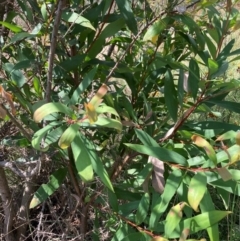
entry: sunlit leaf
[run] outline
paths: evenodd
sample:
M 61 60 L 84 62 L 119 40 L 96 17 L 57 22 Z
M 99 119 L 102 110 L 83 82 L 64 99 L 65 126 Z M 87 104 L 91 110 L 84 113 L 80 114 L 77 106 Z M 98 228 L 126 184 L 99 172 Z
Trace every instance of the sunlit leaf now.
M 96 109 L 102 101 L 102 98 L 106 95 L 108 90 L 107 85 L 103 84 L 98 90 L 97 92 L 92 98 L 89 103 L 91 103 Z
M 86 115 L 89 120 L 90 124 L 92 124 L 98 120 L 98 116 L 94 106 L 90 103 L 84 103 L 86 114 Z
M 165 231 L 165 236 L 167 237 L 171 236 L 170 235 L 179 223 L 181 221 L 182 217 L 182 211 L 186 203 L 182 202 L 178 204 L 171 208 L 166 218 Z
M 236 134 L 236 144 L 240 146 L 240 133 L 239 130 Z
M 60 168 L 51 175 L 50 178 L 49 182 L 46 184 L 42 184 L 35 193 L 30 203 L 29 209 L 30 207 L 30 209 L 35 207 L 40 204 L 44 201 L 56 191 L 60 186 L 64 180 L 66 176 L 67 172 L 67 169 L 65 168 Z
M 160 217 L 162 216 L 168 206 L 170 201 L 174 195 L 182 180 L 182 173 L 180 170 L 176 169 L 170 174 L 166 182 L 165 188 L 163 193 L 158 199 L 152 209 L 151 216 L 150 214 L 149 226 L 150 228 L 154 228 L 158 222 Z
M 105 186 L 113 192 L 114 192 L 113 186 L 111 182 L 108 174 L 100 158 L 96 152 L 95 149 L 95 145 L 85 136 L 81 134 L 81 138 L 83 143 L 86 148 L 91 161 L 92 167 L 94 171 L 99 177 Z
M 63 149 L 65 149 L 69 147 L 77 134 L 79 127 L 79 125 L 77 124 L 73 124 L 69 126 L 62 135 L 59 140 L 58 145 Z
M 105 117 L 101 117 L 101 115 L 94 124 L 95 125 L 100 127 L 104 127 L 111 128 L 118 130 L 119 132 L 122 131 L 122 123 L 118 120 Z M 86 120 L 80 124 L 83 126 L 86 126 L 84 125 L 88 124 L 89 120 Z
M 215 224 L 225 217 L 232 212 L 226 211 L 218 211 L 214 210 L 214 211 L 205 212 L 196 216 L 186 219 L 180 222 L 180 223 L 176 228 L 171 234 L 169 238 L 171 238 L 171 239 L 180 237 L 181 235 L 182 230 L 189 228 L 190 230 L 190 234 L 196 233 L 209 227 Z
M 58 112 L 61 112 L 67 115 L 73 119 L 76 119 L 76 117 L 72 109 L 71 109 L 64 105 L 60 103 L 48 103 L 43 105 L 34 112 L 34 116 L 33 117 L 35 122 L 39 122 L 45 117 L 50 114 Z
M 145 35 L 144 36 L 143 41 L 147 41 L 149 40 L 154 42 L 155 40 L 153 39 L 157 37 L 156 36 L 160 35 L 163 30 L 166 29 L 167 26 L 170 20 L 169 16 L 168 18 L 167 16 L 166 18 L 158 20 L 151 26 L 148 29 Z
M 215 165 L 217 165 L 217 161 L 216 154 L 212 146 L 203 138 L 202 137 L 197 135 L 193 135 L 192 138 L 191 138 L 196 145 L 202 148 L 204 148 L 204 149 L 206 152 L 209 158 L 214 164 Z
M 144 221 L 148 214 L 149 205 L 150 203 L 150 197 L 148 193 L 145 193 L 142 198 L 140 202 L 137 210 L 136 217 L 135 219 L 137 224 L 141 224 Z
M 161 236 L 157 237 L 156 237 L 151 240 L 152 241 L 169 241 L 169 240 L 163 237 L 159 237 Z
M 219 136 L 216 140 L 217 141 L 221 141 L 230 139 L 235 138 L 236 138 L 236 132 L 232 130 L 228 131 L 225 133 Z
M 97 107 L 96 110 L 97 113 L 100 114 L 104 114 L 104 113 L 108 114 L 112 114 L 118 117 L 119 117 L 119 115 L 116 110 L 109 106 L 103 105 L 102 103 L 102 105 Z
M 188 194 L 188 201 L 191 207 L 197 212 L 198 212 L 198 207 L 206 191 L 206 187 L 207 181 L 205 174 L 201 172 L 198 172 L 191 180 L 189 187 Z
M 200 203 L 200 208 L 202 213 L 215 210 L 215 205 L 213 200 L 212 199 L 210 192 L 206 191 L 202 200 Z M 207 228 L 208 235 L 210 239 L 210 241 L 220 241 L 219 238 L 219 228 L 217 223 Z
M 93 170 L 91 161 L 91 157 L 89 151 L 86 146 L 81 137 L 80 132 L 78 132 L 75 137 L 73 141 L 71 143 L 72 150 L 75 162 L 75 165 L 79 176 L 84 182 L 88 182 L 92 180 L 93 180 Z
M 62 122 L 53 121 L 46 126 L 34 133 L 33 137 L 32 138 L 32 142 L 31 142 L 34 149 L 41 151 L 47 151 L 49 147 L 47 143 L 44 142 L 44 138 L 48 133 L 49 131 L 53 129 L 57 126 L 62 124 Z
M 16 33 L 22 32 L 23 31 L 21 27 L 11 23 L 7 22 L 0 21 L 0 24 L 9 29 L 13 32 Z
M 186 228 L 182 231 L 179 241 L 185 241 L 187 238 L 190 232 L 191 231 L 187 228 Z
M 208 58 L 208 62 L 209 74 L 211 75 L 217 72 L 218 70 L 218 64 L 215 60 Z
M 62 19 L 66 21 L 71 23 L 75 23 L 80 25 L 91 29 L 95 31 L 95 29 L 92 25 L 89 20 L 83 17 L 77 13 L 73 12 L 63 12 L 62 15 Z
M 125 145 L 134 150 L 140 153 L 145 154 L 149 156 L 152 156 L 161 160 L 164 162 L 173 162 L 182 165 L 186 165 L 187 163 L 186 159 L 182 156 L 176 152 L 172 151 L 166 149 L 161 147 L 145 146 L 137 144 L 130 144 L 126 143 Z

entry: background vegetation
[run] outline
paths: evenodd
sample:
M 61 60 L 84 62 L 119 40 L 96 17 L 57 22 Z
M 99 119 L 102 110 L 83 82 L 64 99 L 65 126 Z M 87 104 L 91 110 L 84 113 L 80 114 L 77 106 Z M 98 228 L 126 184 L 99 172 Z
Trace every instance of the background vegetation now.
M 26 0 L 6 1 L 0 0 L 0 66 L 0 92 L 1 96 L 0 111 L 1 123 L 0 194 L 1 198 L 0 213 L 0 238 L 7 241 L 18 240 L 101 240 L 124 241 L 140 240 L 144 241 L 191 240 L 239 240 L 239 216 L 240 174 L 239 167 L 240 144 L 239 123 L 240 103 L 238 103 L 239 75 L 238 63 L 240 51 L 237 37 L 240 21 L 237 1 L 180 1 L 176 0 L 162 1 L 130 0 L 48 0 L 44 1 Z

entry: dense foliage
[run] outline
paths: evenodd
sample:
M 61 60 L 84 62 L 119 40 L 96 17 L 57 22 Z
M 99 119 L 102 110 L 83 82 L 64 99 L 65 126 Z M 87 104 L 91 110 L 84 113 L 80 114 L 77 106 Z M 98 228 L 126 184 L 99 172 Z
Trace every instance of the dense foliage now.
M 2 201 L 2 238 L 9 240 L 107 240 L 117 241 L 148 240 L 156 241 L 179 240 L 233 240 L 237 236 L 235 229 L 235 219 L 238 214 L 233 201 L 240 196 L 240 173 L 238 166 L 240 151 L 240 138 L 238 121 L 224 122 L 222 116 L 224 110 L 240 114 L 240 103 L 226 98 L 239 88 L 240 80 L 227 78 L 226 73 L 233 63 L 239 60 L 240 49 L 236 48 L 236 39 L 229 40 L 228 36 L 240 27 L 239 13 L 236 1 L 200 1 L 92 0 L 53 1 L 18 0 L 14 3 L 0 1 L 0 44 L 1 52 L 0 91 L 1 95 L 0 116 L 2 120 L 1 139 L 3 158 L 0 162 L 0 193 Z M 225 227 L 226 232 L 221 230 L 222 220 L 228 219 L 229 228 Z

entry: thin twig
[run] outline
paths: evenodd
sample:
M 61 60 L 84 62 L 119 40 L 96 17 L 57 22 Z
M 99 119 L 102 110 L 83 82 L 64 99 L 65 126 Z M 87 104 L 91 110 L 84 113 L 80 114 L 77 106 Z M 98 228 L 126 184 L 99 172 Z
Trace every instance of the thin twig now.
M 109 8 L 106 16 L 103 20 L 102 24 L 99 30 L 94 39 L 91 43 L 87 50 L 86 49 L 86 53 L 88 53 L 92 47 L 93 45 L 96 41 L 100 35 L 107 20 L 111 12 L 112 6 L 113 8 L 114 0 L 112 0 L 112 1 Z
M 30 141 L 31 141 L 31 137 L 29 133 L 26 131 L 22 125 L 23 124 L 20 124 L 17 120 L 9 111 L 2 103 L 1 107 L 4 109 L 11 120 L 18 128 L 25 137 Z
M 134 44 L 138 39 L 143 32 L 152 24 L 161 17 L 165 14 L 168 13 L 166 10 L 164 10 L 157 16 L 150 21 L 147 25 L 142 28 L 137 35 L 133 37 L 133 39 L 126 49 L 122 55 L 118 60 L 114 66 L 111 70 L 106 78 L 106 79 L 105 83 L 109 82 L 108 81 L 111 77 L 113 73 L 116 69 L 120 63 L 126 55 L 129 50 L 131 49 Z M 201 1 L 199 0 L 195 1 L 197 2 L 192 3 L 185 8 L 187 9 L 192 7 L 199 2 Z M 171 14 L 177 13 L 177 11 L 172 11 Z
M 63 0 L 59 0 L 55 18 L 54 23 L 52 34 L 51 43 L 48 60 L 48 65 L 49 65 L 48 69 L 47 78 L 46 97 L 46 101 L 50 103 L 51 97 L 52 82 L 52 78 L 54 59 L 56 49 L 57 37 L 58 30 L 61 18 L 62 8 L 63 4 Z
M 5 161 L 0 161 L 0 167 L 9 169 L 13 172 L 20 177 L 24 178 L 26 177 L 26 173 L 21 170 L 11 162 Z

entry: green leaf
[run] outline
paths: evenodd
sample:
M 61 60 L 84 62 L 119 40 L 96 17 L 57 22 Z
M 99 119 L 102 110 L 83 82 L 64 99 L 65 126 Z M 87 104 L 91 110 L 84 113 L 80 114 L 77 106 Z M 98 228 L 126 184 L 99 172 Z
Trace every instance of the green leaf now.
M 0 24 L 12 31 L 12 32 L 17 33 L 22 32 L 23 31 L 21 27 L 14 24 L 13 24 L 6 22 L 0 21 Z
M 220 141 L 236 138 L 237 136 L 237 132 L 232 130 L 231 130 L 229 131 L 228 131 L 225 133 L 219 136 L 216 140 L 216 141 Z
M 217 159 L 216 154 L 213 148 L 210 144 L 210 143 L 200 136 L 196 135 L 193 135 L 191 139 L 193 140 L 194 144 L 202 148 L 206 151 L 206 153 L 211 161 L 212 161 L 215 166 L 217 165 Z
M 219 65 L 219 66 L 217 71 L 213 74 L 212 73 L 211 79 L 213 79 L 220 76 L 224 75 L 224 73 L 228 70 L 229 64 L 229 62 L 227 61 L 223 61 L 217 64 Z
M 211 185 L 218 187 L 227 191 L 227 192 L 232 193 L 238 196 L 240 196 L 240 184 L 234 180 L 231 180 L 225 181 L 221 179 L 218 179 L 218 180 L 211 182 Z
M 207 34 L 204 34 L 205 40 L 209 51 L 213 60 L 214 59 L 216 58 L 216 53 L 217 51 L 216 46 L 215 46 L 210 38 L 210 37 L 207 36 Z
M 15 83 L 18 87 L 22 87 L 26 82 L 26 79 L 22 72 L 19 70 L 14 70 L 14 65 L 11 63 L 7 63 L 3 65 L 4 70 L 5 70 L 10 74 L 11 78 Z
M 105 105 L 101 105 L 96 108 L 96 112 L 99 114 L 103 114 L 105 113 L 112 114 L 118 117 L 119 117 L 119 116 L 115 109 L 111 107 Z
M 184 207 L 186 203 L 182 202 L 172 207 L 168 214 L 166 218 L 165 231 L 165 237 L 169 237 L 173 231 L 179 223 L 181 221 L 182 217 L 182 210 Z
M 205 212 L 191 218 L 185 219 L 186 220 L 180 222 L 179 226 L 175 229 L 169 237 L 171 239 L 180 237 L 182 230 L 189 228 L 190 230 L 190 234 L 196 233 L 202 230 L 206 229 L 211 226 L 212 226 L 217 223 L 226 216 L 232 212 L 226 211 L 218 211 L 214 210 L 214 211 Z
M 118 120 L 105 117 L 103 117 L 99 116 L 96 122 L 94 122 L 94 125 L 101 127 L 104 127 L 111 128 L 115 129 L 119 131 L 122 131 L 122 123 Z M 89 123 L 89 120 L 84 120 L 84 122 L 80 123 L 80 125 L 85 126 Z M 90 127 L 90 124 L 89 125 Z
M 174 121 L 176 121 L 178 116 L 177 117 L 178 111 L 178 107 L 177 92 L 175 88 L 175 87 L 172 74 L 170 70 L 167 70 L 166 75 L 165 73 L 164 88 L 164 95 L 166 106 L 168 110 L 170 115 Z
M 69 57 L 67 57 L 61 62 L 57 65 L 55 66 L 54 71 L 56 72 L 60 72 L 60 75 L 63 71 L 63 73 L 72 71 L 78 69 L 79 67 L 82 63 L 86 57 L 86 55 L 84 54 L 77 54 L 77 55 Z M 87 76 L 89 73 L 86 74 Z M 85 75 L 84 76 L 83 78 L 85 78 Z
M 60 103 L 48 103 L 43 105 L 34 112 L 34 116 L 33 117 L 35 122 L 39 122 L 45 117 L 50 114 L 54 113 L 59 112 L 63 113 L 67 115 L 71 118 L 74 119 L 72 118 L 76 119 L 76 117 L 72 109 L 68 108 L 67 106 Z
M 155 42 L 153 41 L 154 37 L 159 36 L 162 31 L 166 29 L 168 24 L 170 20 L 170 18 L 169 17 L 165 17 L 165 18 L 158 20 L 152 25 L 150 26 L 144 36 L 143 41 L 147 41 L 149 40 Z
M 219 67 L 217 62 L 216 61 L 209 58 L 208 59 L 208 64 L 209 72 L 210 76 L 218 71 L 218 67 Z
M 47 19 L 48 14 L 47 7 L 46 3 L 43 3 L 41 7 L 41 13 L 44 20 L 46 21 Z
M 140 171 L 135 180 L 133 184 L 135 188 L 136 187 L 137 188 L 141 186 L 149 176 L 150 175 L 153 168 L 153 167 L 152 163 L 147 163 L 144 168 Z
M 230 52 L 232 49 L 234 45 L 235 41 L 235 39 L 233 39 L 228 43 L 227 44 L 222 50 L 218 56 L 217 60 L 220 59 L 227 59 L 229 57 L 230 53 Z
M 179 164 L 184 166 L 187 165 L 187 160 L 182 156 L 176 152 L 165 149 L 166 148 L 151 146 L 145 146 L 137 144 L 131 144 L 125 143 L 125 145 L 134 150 L 140 153 L 155 157 L 166 163 L 171 162 Z
M 237 113 L 240 113 L 240 103 L 228 101 L 216 101 L 210 100 L 205 102 L 210 103 L 212 103 L 216 105 L 224 108 Z
M 131 7 L 131 4 L 129 0 L 116 0 L 117 5 L 120 12 L 123 16 L 129 29 L 136 35 L 138 32 L 138 25 Z
M 61 136 L 67 127 L 68 126 L 64 124 L 60 126 L 56 128 L 57 127 L 53 128 L 53 131 L 51 131 L 48 133 L 47 134 L 44 139 L 46 145 L 49 145 L 58 141 Z
M 191 58 L 189 65 L 189 70 L 188 85 L 192 95 L 195 100 L 198 92 L 199 84 L 198 86 L 200 79 L 200 72 L 199 67 L 195 59 Z
M 101 52 L 104 46 L 105 40 L 110 37 L 111 37 L 120 31 L 125 24 L 125 22 L 123 18 L 118 18 L 117 20 L 109 24 L 105 27 L 101 33 L 98 38 L 91 47 L 88 54 L 90 58 L 92 58 L 96 57 L 97 54 Z
M 86 147 L 87 151 L 88 149 L 89 156 L 90 156 L 93 169 L 95 172 L 99 177 L 106 187 L 110 189 L 113 193 L 114 191 L 112 184 L 110 180 L 107 172 L 104 167 L 102 162 L 97 154 L 95 150 L 94 144 L 83 135 L 81 135 L 82 142 L 83 142 Z
M 83 141 L 79 132 L 78 132 L 75 137 L 71 144 L 73 154 L 75 162 L 75 165 L 78 172 L 79 177 L 85 182 L 92 181 L 93 179 L 93 170 L 92 166 L 90 153 L 88 149 Z
M 69 147 L 77 134 L 77 133 L 79 129 L 79 125 L 77 124 L 73 124 L 69 126 L 62 135 L 59 140 L 58 145 L 61 147 L 59 148 L 65 149 Z
M 34 133 L 32 140 L 32 145 L 36 150 L 43 151 L 47 151 L 48 149 L 48 145 L 45 144 L 47 143 L 42 142 L 43 138 L 47 135 L 48 131 L 54 128 L 58 125 L 62 124 L 62 122 L 52 122 L 46 126 L 38 131 Z
M 96 67 L 91 70 L 91 71 L 84 75 L 83 79 L 77 88 L 73 93 L 72 97 L 71 98 L 71 104 L 75 104 L 78 103 L 78 99 L 81 98 L 81 94 L 85 93 L 84 92 L 92 82 L 94 79 L 94 77 L 96 73 L 98 68 Z
M 77 13 L 73 12 L 63 12 L 62 15 L 62 19 L 70 23 L 75 23 L 81 25 L 81 26 L 89 28 L 95 31 L 97 30 L 92 26 L 92 25 L 89 20 L 83 17 Z
M 146 233 L 142 232 L 134 232 L 136 233 L 131 233 L 124 237 L 123 239 L 117 241 L 131 241 L 135 240 L 142 241 L 149 241 L 150 235 L 149 237 Z
M 178 96 L 178 102 L 181 106 L 182 108 L 184 101 L 183 102 L 184 98 L 184 85 L 185 83 L 183 82 L 187 82 L 186 85 L 187 83 L 187 88 L 188 86 L 188 81 L 186 78 L 186 81 L 184 81 L 186 77 L 185 75 L 184 77 L 184 70 L 182 69 L 179 70 L 178 86 L 177 90 Z
M 174 195 L 182 180 L 182 173 L 180 170 L 176 169 L 168 176 L 164 190 L 164 191 L 157 201 L 153 207 L 150 218 L 149 223 L 150 230 L 151 229 L 153 229 L 156 225 L 157 224 L 159 219 L 164 213 L 169 204 L 170 201 Z
M 51 175 L 50 178 L 49 182 L 46 184 L 42 184 L 35 193 L 30 203 L 30 204 L 29 208 L 31 209 L 42 203 L 44 201 L 56 191 L 60 186 L 63 182 L 67 174 L 67 168 L 60 168 Z
M 221 129 L 225 131 L 231 130 L 238 131 L 239 127 L 240 126 L 232 124 L 216 121 L 202 121 L 192 124 L 188 124 L 189 127 L 194 129 L 197 130 L 203 130 L 212 129 L 214 130 Z
M 202 201 L 200 203 L 200 208 L 202 213 L 210 211 L 215 210 L 215 207 L 213 201 L 209 192 L 207 190 L 204 195 Z M 208 228 L 207 229 L 208 235 L 210 239 L 210 241 L 219 241 L 219 230 L 217 222 L 216 224 Z
M 22 33 L 18 33 L 14 35 L 11 39 L 10 44 L 20 41 L 27 38 L 29 39 L 37 37 L 36 36 L 35 34 L 31 34 L 26 32 L 20 32 Z
M 108 191 L 108 201 L 111 207 L 114 212 L 118 212 L 119 210 L 118 200 L 116 194 L 117 193 L 112 192 L 109 188 Z
M 150 197 L 148 193 L 145 193 L 142 198 L 139 204 L 137 211 L 135 220 L 136 224 L 141 224 L 146 218 L 148 214 L 149 207 L 150 201 Z
M 188 201 L 190 205 L 194 210 L 196 212 L 198 212 L 198 207 L 206 191 L 206 187 L 207 181 L 205 174 L 202 172 L 198 172 L 191 180 L 189 187 L 188 194 Z
M 138 138 L 142 143 L 143 145 L 148 146 L 159 147 L 159 144 L 148 134 L 142 130 L 140 129 L 135 129 L 135 132 Z
M 42 91 L 41 83 L 40 82 L 39 78 L 35 77 L 33 79 L 33 85 L 34 89 L 38 95 L 39 96 L 41 97 Z

